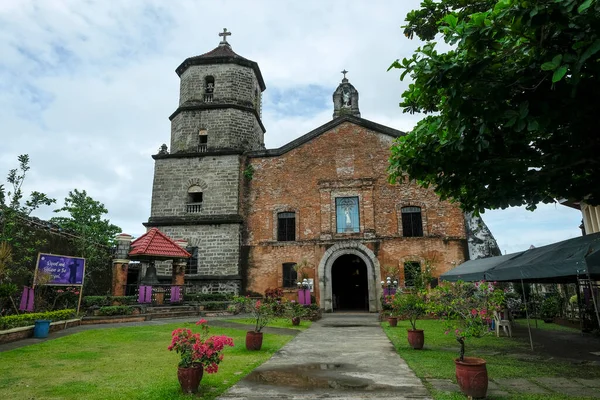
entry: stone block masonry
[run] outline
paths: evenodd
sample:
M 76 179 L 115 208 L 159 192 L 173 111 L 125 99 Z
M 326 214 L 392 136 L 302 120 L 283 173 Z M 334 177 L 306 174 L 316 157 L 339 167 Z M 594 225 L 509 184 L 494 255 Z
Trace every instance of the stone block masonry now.
M 240 177 L 240 158 L 236 155 L 229 156 L 212 156 L 188 158 L 173 158 L 159 159 L 155 160 L 155 166 L 151 212 L 151 217 L 181 217 L 191 215 L 186 211 L 187 193 L 190 186 L 197 185 L 203 189 L 203 199 L 201 211 L 193 214 L 198 217 L 231 214 L 238 214 L 238 202 L 239 198 L 238 185 Z M 180 236 L 170 236 L 174 238 L 180 238 Z
M 240 224 L 218 224 L 220 225 L 163 226 L 159 229 L 171 238 L 184 238 L 188 241 L 188 245 L 198 247 L 198 275 L 205 276 L 232 276 L 239 275 L 240 239 Z

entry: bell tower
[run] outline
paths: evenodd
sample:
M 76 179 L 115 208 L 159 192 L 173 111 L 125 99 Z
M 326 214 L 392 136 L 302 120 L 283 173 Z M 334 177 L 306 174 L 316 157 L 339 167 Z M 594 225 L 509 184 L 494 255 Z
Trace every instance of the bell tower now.
M 185 281 L 203 292 L 239 292 L 242 280 L 240 275 L 241 231 L 243 220 L 240 203 L 243 178 L 242 173 L 244 153 L 264 149 L 264 127 L 261 120 L 261 98 L 265 85 L 258 63 L 235 54 L 227 38 L 232 34 L 223 28 L 218 46 L 209 52 L 185 59 L 175 70 L 180 78 L 179 106 L 170 117 L 171 124 L 170 147 L 163 146 L 154 157 L 155 161 L 151 215 L 145 227 L 157 227 L 173 239 L 182 239 L 188 242 L 187 250 L 192 256 L 186 267 Z M 170 264 L 156 267 L 159 275 L 170 275 Z
M 199 153 L 227 149 L 233 149 L 246 151 L 264 149 L 264 127 L 261 120 L 261 99 L 265 84 L 257 63 L 240 56 L 234 52 L 226 38 L 232 34 L 225 29 L 219 35 L 222 39 L 216 48 L 204 54 L 188 58 L 177 67 L 176 72 L 180 78 L 180 91 L 179 106 L 171 116 L 171 153 Z

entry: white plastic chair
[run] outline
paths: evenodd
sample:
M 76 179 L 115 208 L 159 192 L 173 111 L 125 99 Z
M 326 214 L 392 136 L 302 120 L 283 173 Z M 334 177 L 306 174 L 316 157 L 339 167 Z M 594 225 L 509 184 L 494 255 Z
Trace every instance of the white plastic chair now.
M 507 336 L 512 337 L 512 333 L 511 324 L 509 320 L 507 319 L 501 319 L 500 314 L 499 316 L 498 312 L 494 311 L 495 329 L 497 337 L 501 336 L 500 335 L 500 327 L 502 327 L 504 332 Z

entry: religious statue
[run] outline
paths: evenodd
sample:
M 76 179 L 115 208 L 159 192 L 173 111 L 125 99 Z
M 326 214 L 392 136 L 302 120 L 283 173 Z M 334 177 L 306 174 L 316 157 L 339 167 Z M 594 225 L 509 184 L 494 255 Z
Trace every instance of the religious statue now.
M 345 207 L 344 209 L 346 224 L 346 226 L 351 226 L 352 224 L 350 212 L 350 207 Z
M 348 89 L 344 88 L 343 90 L 342 88 L 342 106 L 345 107 L 349 107 L 351 106 L 351 102 L 350 93 Z

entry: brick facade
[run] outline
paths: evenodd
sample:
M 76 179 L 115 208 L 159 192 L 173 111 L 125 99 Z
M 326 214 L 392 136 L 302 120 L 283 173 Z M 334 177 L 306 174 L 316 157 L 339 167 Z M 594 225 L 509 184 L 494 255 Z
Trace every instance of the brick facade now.
M 404 262 L 413 261 L 421 262 L 434 261 L 436 277 L 466 259 L 466 237 L 463 213 L 456 205 L 440 201 L 432 190 L 421 188 L 411 181 L 392 185 L 387 182 L 388 153 L 394 137 L 360 126 L 361 119 L 346 118 L 344 122 L 282 154 L 274 156 L 250 154 L 249 164 L 255 169 L 245 196 L 246 226 L 244 245 L 249 248 L 248 289 L 261 293 L 268 287 L 282 287 L 282 264 L 297 263 L 305 259 L 315 268 L 308 275 L 315 280 L 315 287 L 319 287 L 324 276 L 319 276 L 318 269 L 327 250 L 337 244 L 341 254 L 348 254 L 360 244 L 370 250 L 376 259 L 370 262 L 379 265 L 380 271 L 373 271 L 373 284 L 379 291 L 379 282 L 391 269 L 396 270 L 402 285 L 405 281 Z M 359 233 L 336 233 L 335 197 L 359 197 Z M 401 208 L 407 206 L 421 206 L 423 226 L 423 237 L 405 237 L 402 231 Z M 277 213 L 286 211 L 296 212 L 296 241 L 277 242 Z M 315 292 L 318 301 L 321 305 L 321 294 L 318 288 Z

